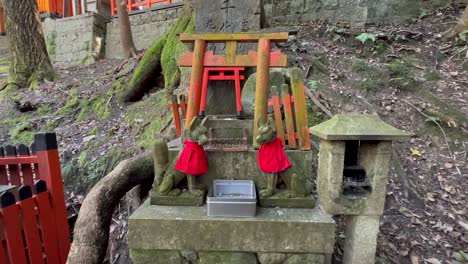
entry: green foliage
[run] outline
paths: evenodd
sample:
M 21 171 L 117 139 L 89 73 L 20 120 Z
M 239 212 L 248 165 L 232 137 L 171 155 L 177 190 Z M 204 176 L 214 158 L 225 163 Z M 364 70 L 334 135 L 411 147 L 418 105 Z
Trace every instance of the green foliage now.
M 459 39 L 461 39 L 463 41 L 467 41 L 468 39 L 468 30 L 466 30 L 458 34 Z
M 168 114 L 168 101 L 163 91 L 159 91 L 143 101 L 138 102 L 129 106 L 124 120 L 129 126 L 138 129 L 133 129 L 135 132 L 135 137 L 138 138 L 139 145 L 143 147 L 149 147 L 154 138 L 159 132 L 163 126 L 169 122 L 173 115 Z
M 352 65 L 352 70 L 353 72 L 363 74 L 376 71 L 376 68 L 370 64 L 363 60 L 355 60 Z
M 314 80 L 310 80 L 312 81 L 309 81 L 308 86 L 309 84 L 309 89 L 314 92 L 316 92 L 318 87 L 318 82 Z
M 85 167 L 86 164 L 88 159 L 88 155 L 87 151 L 82 151 L 80 155 L 78 161 L 79 161 L 79 165 L 81 168 Z
M 424 120 L 426 121 L 424 122 L 440 122 L 440 118 L 436 116 L 430 116 Z
M 362 33 L 355 38 L 360 41 L 364 44 L 367 43 L 369 40 L 372 44 L 373 43 L 376 41 L 376 35 L 371 33 Z
M 177 60 L 182 53 L 186 51 L 186 46 L 179 41 L 178 34 L 182 33 L 187 32 L 187 33 L 194 32 L 195 29 L 194 20 L 191 14 L 188 16 L 184 16 L 177 20 L 176 24 L 167 32 L 166 37 L 166 43 L 161 54 L 161 64 L 164 76 L 166 94 L 171 95 L 178 84 L 180 77 L 180 72 L 179 68 L 177 64 Z
M 99 130 L 99 128 L 98 127 L 94 127 L 93 129 L 89 131 L 88 135 L 97 135 L 97 134 Z
M 30 122 L 21 122 L 14 128 L 10 131 L 11 141 L 14 145 L 23 144 L 29 145 L 33 143 L 34 135 L 36 132 L 33 126 Z
M 87 157 L 82 157 L 80 154 L 80 159 L 79 163 L 83 165 L 80 169 L 82 176 L 84 188 L 88 190 L 92 188 L 98 181 L 108 174 L 111 170 L 117 166 L 119 162 L 126 158 L 129 155 L 116 147 L 108 152 L 104 156 L 94 161 L 88 161 L 88 154 L 84 155 Z
M 52 106 L 50 104 L 46 104 L 42 106 L 37 109 L 36 112 L 39 115 L 44 115 L 48 114 L 52 112 Z
M 106 98 L 99 95 L 94 95 L 91 99 L 87 100 L 83 100 L 80 104 L 80 111 L 78 115 L 78 120 L 84 120 L 88 118 L 94 114 L 96 117 L 102 120 L 108 118 L 110 115 L 110 98 Z
M 80 103 L 80 100 L 78 96 L 79 95 L 79 91 L 75 89 L 71 89 L 73 90 L 70 90 L 68 100 L 66 104 L 62 107 L 59 109 L 57 113 L 60 115 L 74 115 L 78 111 Z

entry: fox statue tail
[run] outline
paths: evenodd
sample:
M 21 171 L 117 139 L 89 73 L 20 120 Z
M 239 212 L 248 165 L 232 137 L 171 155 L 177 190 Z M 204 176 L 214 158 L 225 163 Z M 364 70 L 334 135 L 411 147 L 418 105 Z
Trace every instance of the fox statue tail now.
M 152 147 L 154 162 L 155 178 L 154 183 L 157 187 L 158 186 L 162 183 L 163 179 L 164 176 L 167 170 L 169 162 L 169 155 L 168 146 L 166 142 L 162 139 L 158 139 L 156 140 L 155 140 Z

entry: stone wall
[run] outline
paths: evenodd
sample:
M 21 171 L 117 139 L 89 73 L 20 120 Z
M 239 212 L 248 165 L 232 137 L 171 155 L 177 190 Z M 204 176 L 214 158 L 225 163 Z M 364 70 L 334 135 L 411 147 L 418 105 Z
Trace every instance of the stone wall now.
M 105 32 L 105 18 L 95 13 L 88 13 L 83 15 L 56 20 L 48 18 L 43 23 L 44 33 L 50 58 L 54 64 L 58 64 L 70 66 L 86 64 L 94 62 L 96 58 L 102 58 L 104 54 L 102 52 L 104 44 Z
M 150 47 L 156 40 L 163 36 L 166 31 L 171 27 L 176 20 L 182 7 L 183 6 L 177 4 L 171 8 L 158 9 L 148 12 L 130 15 L 130 21 L 134 42 L 137 50 L 146 49 Z M 118 18 L 114 18 L 106 25 L 107 31 L 105 53 L 106 58 L 122 58 L 123 56 L 120 37 L 120 31 L 118 22 Z M 183 2 L 181 0 L 173 2 Z
M 382 23 L 399 23 L 413 17 L 418 17 L 422 12 L 436 9 L 454 2 L 462 2 L 462 0 L 263 0 L 263 25 L 264 27 L 314 21 L 315 20 L 328 20 L 332 22 L 344 22 L 349 23 L 354 26 L 364 26 L 365 24 Z

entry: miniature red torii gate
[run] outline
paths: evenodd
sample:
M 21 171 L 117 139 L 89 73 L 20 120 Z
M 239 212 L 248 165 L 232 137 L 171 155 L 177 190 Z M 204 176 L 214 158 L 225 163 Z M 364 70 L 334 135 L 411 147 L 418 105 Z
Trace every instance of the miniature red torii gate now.
M 287 67 L 287 56 L 283 54 L 279 51 L 271 52 L 271 42 L 284 42 L 288 40 L 288 33 L 243 33 L 221 34 L 205 33 L 207 34 L 180 34 L 180 41 L 187 44 L 194 44 L 194 49 L 182 55 L 179 59 L 179 66 L 184 67 L 192 67 L 190 86 L 186 119 L 186 130 L 192 119 L 197 117 L 199 113 L 202 94 L 204 67 L 257 67 L 257 72 L 255 102 L 254 125 L 260 120 L 265 123 L 267 119 L 270 67 Z M 226 43 L 225 55 L 215 55 L 213 51 L 206 52 L 207 43 Z M 237 54 L 238 43 L 258 43 L 258 52 L 250 51 L 246 54 Z M 254 126 L 253 134 L 254 138 L 257 134 L 258 128 Z M 254 146 L 257 147 L 256 141 L 254 140 Z

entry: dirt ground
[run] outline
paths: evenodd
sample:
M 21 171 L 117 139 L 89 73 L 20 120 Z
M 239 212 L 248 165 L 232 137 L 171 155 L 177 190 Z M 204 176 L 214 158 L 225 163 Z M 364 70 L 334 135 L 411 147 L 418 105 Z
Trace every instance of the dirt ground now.
M 462 6 L 453 6 L 430 14 L 422 14 L 420 18 L 398 26 L 376 26 L 357 31 L 342 25 L 319 23 L 302 25 L 298 34 L 279 47 L 288 54 L 290 65 L 303 69 L 307 86 L 327 109 L 333 113 L 378 113 L 383 120 L 414 135 L 408 142 L 395 142 L 387 195 L 386 207 L 381 223 L 377 254 L 379 263 L 467 263 L 468 243 L 467 193 L 468 185 L 468 73 L 468 46 L 466 41 L 443 41 L 442 34 L 453 25 L 462 12 Z M 53 82 L 44 82 L 35 89 L 22 90 L 18 96 L 0 96 L 0 145 L 26 140 L 37 131 L 54 130 L 58 136 L 63 164 L 62 168 L 67 189 L 67 203 L 70 213 L 76 213 L 89 187 L 105 175 L 121 160 L 142 151 L 147 145 L 149 134 L 161 134 L 172 138 L 173 130 L 164 91 L 155 89 L 140 102 L 129 104 L 118 102 L 117 91 L 122 88 L 116 83 L 117 76 L 132 73 L 114 69 L 122 63 L 118 60 L 103 60 L 91 65 L 71 68 L 57 68 L 57 79 Z M 134 209 L 123 200 L 115 214 L 111 228 L 112 243 L 109 247 L 109 263 L 130 263 L 127 246 L 127 218 Z M 338 232 L 334 262 L 340 263 L 344 236 L 342 228 Z M 312 124 L 326 119 L 326 115 L 316 106 L 310 113 Z M 355 38 L 364 32 L 370 33 L 365 44 Z M 338 223 L 343 227 L 343 219 L 337 216 Z

